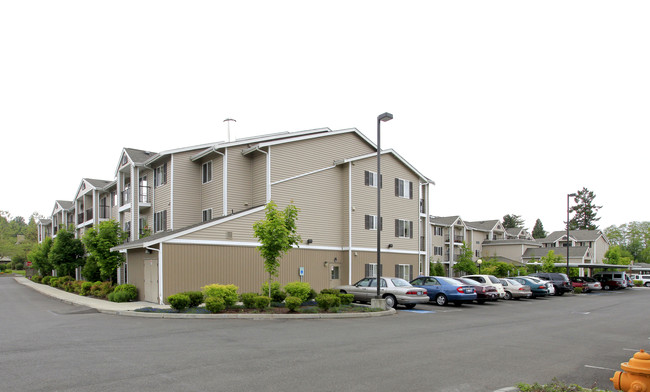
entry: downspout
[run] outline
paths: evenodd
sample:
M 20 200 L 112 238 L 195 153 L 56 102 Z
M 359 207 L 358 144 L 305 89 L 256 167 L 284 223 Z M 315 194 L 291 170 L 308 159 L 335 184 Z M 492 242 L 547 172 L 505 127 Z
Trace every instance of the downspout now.
M 222 216 L 228 215 L 227 210 L 227 149 L 225 149 L 225 153 L 219 152 L 216 147 L 213 146 L 211 150 L 216 153 L 222 156 Z
M 351 285 L 352 277 L 352 191 L 351 187 L 352 177 L 352 162 L 348 162 L 348 199 L 349 203 L 348 212 L 348 264 L 348 285 Z
M 266 155 L 266 203 L 269 203 L 271 199 L 270 178 L 270 146 L 269 148 L 269 152 L 264 151 L 259 148 L 257 145 L 253 151 L 257 151 L 262 153 Z
M 164 304 L 163 297 L 163 243 L 161 242 L 159 246 L 158 261 L 158 277 L 159 299 L 159 303 L 160 305 Z

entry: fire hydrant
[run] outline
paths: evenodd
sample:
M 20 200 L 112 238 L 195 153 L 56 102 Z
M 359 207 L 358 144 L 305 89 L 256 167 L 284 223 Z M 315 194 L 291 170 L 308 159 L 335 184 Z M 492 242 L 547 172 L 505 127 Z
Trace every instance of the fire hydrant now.
M 632 359 L 630 358 L 629 362 L 621 363 L 621 368 L 624 372 L 617 371 L 614 376 L 610 379 L 613 383 L 615 389 L 624 391 L 625 392 L 650 392 L 650 354 L 641 349 L 640 352 L 635 353 Z

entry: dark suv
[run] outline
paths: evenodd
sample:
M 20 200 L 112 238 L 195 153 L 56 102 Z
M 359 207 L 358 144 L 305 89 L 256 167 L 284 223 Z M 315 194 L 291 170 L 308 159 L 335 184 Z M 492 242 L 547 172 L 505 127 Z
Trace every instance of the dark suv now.
M 534 273 L 529 276 L 537 277 L 544 280 L 548 281 L 552 283 L 555 289 L 555 295 L 560 296 L 567 292 L 573 292 L 573 286 L 569 279 L 567 275 L 563 273 Z

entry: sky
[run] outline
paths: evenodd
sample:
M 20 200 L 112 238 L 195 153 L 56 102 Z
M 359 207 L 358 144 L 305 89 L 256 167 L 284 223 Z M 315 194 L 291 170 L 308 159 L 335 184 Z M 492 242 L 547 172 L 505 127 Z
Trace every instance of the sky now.
M 128 1 L 0 1 L 0 209 L 27 218 L 35 212 L 49 217 L 56 200 L 72 200 L 82 178 L 112 180 L 123 147 L 157 151 L 227 140 L 226 118 L 233 118 L 231 138 L 327 127 L 334 130 L 354 127 L 376 142 L 376 116 L 389 111 L 395 119 L 382 125 L 381 147 L 393 149 L 434 182 L 429 203 L 433 216 L 459 215 L 466 221 L 500 219 L 507 214 L 521 215 L 530 230 L 539 218 L 547 231 L 564 230 L 567 194 L 586 187 L 596 194 L 600 229 L 633 221 L 650 221 L 648 167 L 650 83 L 650 2 L 646 1 L 382 1 Z

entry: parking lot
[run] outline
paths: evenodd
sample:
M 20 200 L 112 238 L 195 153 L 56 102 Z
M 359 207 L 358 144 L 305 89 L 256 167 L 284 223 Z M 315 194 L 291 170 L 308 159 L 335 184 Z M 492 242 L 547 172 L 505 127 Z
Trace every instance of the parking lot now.
M 395 316 L 361 319 L 314 320 L 255 320 L 147 319 L 116 316 L 84 311 L 44 296 L 9 279 L 0 279 L 0 311 L 3 327 L 0 331 L 0 365 L 5 375 L 2 390 L 7 391 L 113 391 L 128 390 L 150 391 L 253 390 L 276 391 L 393 391 L 407 388 L 431 391 L 493 391 L 522 382 L 549 382 L 556 378 L 568 382 L 610 388 L 609 377 L 640 348 L 648 348 L 650 333 L 647 322 L 647 307 L 650 289 L 636 288 L 618 291 L 462 306 L 417 305 L 415 313 L 399 307 Z

